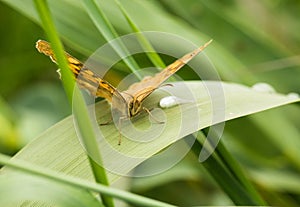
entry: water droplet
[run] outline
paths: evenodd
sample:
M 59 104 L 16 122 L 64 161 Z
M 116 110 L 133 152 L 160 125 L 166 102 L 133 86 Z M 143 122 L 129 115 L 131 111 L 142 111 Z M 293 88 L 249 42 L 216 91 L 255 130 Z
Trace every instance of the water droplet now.
M 191 100 L 183 99 L 179 98 L 175 96 L 168 96 L 163 98 L 162 98 L 159 103 L 160 107 L 163 108 L 169 108 L 175 106 L 179 104 L 189 103 L 193 103 L 192 102 Z
M 257 83 L 252 86 L 252 89 L 258 92 L 267 93 L 274 93 L 277 91 L 269 84 L 265 83 L 261 82 L 262 83 Z
M 300 95 L 299 94 L 294 92 L 291 92 L 287 94 L 287 97 L 293 100 L 294 99 L 299 99 L 300 97 Z

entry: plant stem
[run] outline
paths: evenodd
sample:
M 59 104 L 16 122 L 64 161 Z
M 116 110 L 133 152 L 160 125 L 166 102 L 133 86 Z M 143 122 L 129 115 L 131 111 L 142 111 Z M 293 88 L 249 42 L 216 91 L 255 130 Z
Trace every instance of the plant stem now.
M 111 196 L 134 204 L 140 206 L 152 206 L 169 207 L 174 206 L 163 202 L 162 202 L 144 197 L 139 195 L 105 186 L 106 185 L 99 184 L 84 180 L 73 177 L 51 170 L 37 166 L 22 160 L 12 159 L 8 156 L 0 153 L 0 164 L 2 164 L 16 169 L 21 171 L 43 177 L 49 179 L 75 187 L 93 191 L 98 192 L 107 196 Z
M 98 165 L 96 165 L 100 163 L 101 165 L 102 160 L 101 155 L 99 151 L 96 138 L 93 127 L 90 120 L 85 102 L 82 96 L 76 86 L 75 81 L 74 81 L 65 56 L 64 51 L 54 24 L 47 4 L 45 0 L 34 0 L 38 12 L 40 16 L 44 29 L 51 43 L 58 64 L 61 70 L 62 80 L 64 87 L 71 105 L 73 101 L 77 103 L 73 105 L 73 112 L 75 117 L 78 124 L 79 131 L 84 145 L 90 158 L 90 162 L 93 173 L 96 181 L 105 185 L 109 185 L 109 183 L 106 174 L 105 169 Z M 108 196 L 100 194 L 101 198 L 104 204 L 109 207 L 113 207 L 114 206 L 112 198 Z

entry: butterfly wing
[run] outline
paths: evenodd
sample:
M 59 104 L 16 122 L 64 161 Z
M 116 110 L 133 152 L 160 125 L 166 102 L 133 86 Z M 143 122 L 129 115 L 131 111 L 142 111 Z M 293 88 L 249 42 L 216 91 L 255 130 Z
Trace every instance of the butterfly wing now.
M 138 102 L 140 103 L 162 84 L 164 82 L 171 76 L 184 66 L 186 64 L 198 54 L 206 48 L 212 41 L 211 39 L 210 41 L 206 43 L 202 46 L 187 54 L 182 57 L 166 67 L 166 68 L 152 77 L 150 76 L 145 77 L 143 80 L 137 83 L 132 84 L 127 90 L 121 93 L 124 97 L 129 96 L 133 98 L 134 102 Z
M 101 78 L 93 72 L 87 68 L 84 67 L 83 63 L 82 63 L 78 60 L 69 54 L 65 53 L 69 66 L 70 69 L 74 75 L 80 87 L 88 90 L 93 96 L 98 97 L 102 97 L 106 99 L 110 102 L 112 101 L 112 97 L 115 95 L 118 99 L 123 99 L 120 93 L 110 84 L 106 81 Z M 56 63 L 56 59 L 52 49 L 49 43 L 45 41 L 41 40 L 37 40 L 36 47 L 38 51 L 50 57 L 52 61 Z

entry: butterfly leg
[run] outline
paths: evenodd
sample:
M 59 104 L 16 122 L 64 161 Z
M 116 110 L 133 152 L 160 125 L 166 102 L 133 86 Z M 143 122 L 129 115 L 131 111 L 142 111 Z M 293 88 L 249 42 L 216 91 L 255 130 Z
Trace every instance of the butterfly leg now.
M 166 123 L 164 121 L 160 121 L 153 116 L 150 110 L 144 107 L 143 106 L 143 110 L 149 114 L 149 115 L 156 123 L 161 124 Z
M 100 123 L 100 126 L 108 125 L 113 123 L 113 121 L 112 117 L 109 118 L 111 119 L 103 123 Z
M 120 117 L 118 121 L 119 131 L 118 145 L 121 145 L 122 137 L 122 132 L 121 134 L 122 126 L 122 121 L 123 121 L 125 117 Z M 110 120 L 104 123 L 101 123 L 100 126 L 108 125 L 112 123 L 113 123 L 112 117 Z
M 118 145 L 121 145 L 122 139 L 122 121 L 128 117 L 120 117 L 119 120 L 119 124 L 118 122 L 119 126 L 119 134 Z

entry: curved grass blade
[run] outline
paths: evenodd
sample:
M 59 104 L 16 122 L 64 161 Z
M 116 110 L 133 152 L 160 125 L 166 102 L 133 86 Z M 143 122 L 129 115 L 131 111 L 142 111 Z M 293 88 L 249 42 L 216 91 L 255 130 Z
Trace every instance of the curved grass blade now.
M 84 4 L 87 10 L 89 15 L 96 26 L 101 33 L 108 42 L 119 37 L 117 33 L 110 22 L 107 18 L 104 13 L 98 5 L 94 0 L 83 0 Z M 128 51 L 125 46 L 121 41 L 117 41 L 118 44 L 112 44 L 112 45 L 116 51 L 122 58 L 125 63 L 136 76 L 140 79 L 142 79 L 142 78 L 139 73 L 135 71 L 140 68 L 139 67 L 135 60 L 130 56 Z
M 60 41 L 50 14 L 50 11 L 46 2 L 42 0 L 34 0 L 35 4 L 41 18 L 42 23 L 50 41 L 52 44 L 53 49 L 57 62 L 61 69 L 62 81 L 67 95 L 69 100 L 70 104 L 75 100 L 77 104 L 74 104 L 73 110 L 74 114 L 77 118 L 79 131 L 83 139 L 84 144 L 90 154 L 98 160 L 101 160 L 101 156 L 96 145 L 96 138 L 91 125 L 89 121 L 88 115 L 83 97 L 80 93 L 76 88 L 75 82 L 72 77 L 71 71 L 67 62 L 63 48 L 63 47 Z M 94 160 L 90 159 L 90 163 L 96 180 L 98 182 L 108 185 L 109 183 L 107 179 L 105 170 L 100 166 L 95 163 Z M 112 198 L 104 195 L 101 195 L 104 204 L 110 207 L 114 206 Z
M 121 146 L 117 146 L 118 132 L 114 126 L 110 125 L 101 127 L 102 133 L 107 135 L 106 139 L 113 147 L 117 147 L 118 150 L 125 154 L 139 157 L 142 156 L 143 160 L 134 161 L 124 158 L 120 161 L 110 154 L 102 154 L 103 161 L 112 164 L 114 169 L 121 169 L 122 172 L 128 172 L 140 163 L 179 139 L 198 130 L 202 129 L 220 122 L 240 117 L 282 105 L 299 101 L 299 99 L 291 99 L 283 95 L 259 93 L 249 88 L 237 84 L 221 83 L 223 88 L 226 99 L 225 117 L 217 120 L 211 121 L 211 117 L 213 112 L 210 106 L 211 98 L 207 91 L 206 87 L 209 86 L 210 88 L 219 87 L 220 82 L 206 81 L 186 81 L 184 83 L 191 91 L 196 98 L 199 111 L 199 116 L 202 120 L 200 126 L 194 127 L 194 120 L 187 118 L 182 122 L 186 122 L 189 127 L 182 129 L 181 137 L 172 136 L 172 131 L 181 117 L 179 114 L 179 106 L 164 110 L 166 116 L 168 121 L 165 131 L 156 139 L 152 142 L 148 143 L 136 143 L 129 140 L 125 139 Z M 91 178 L 90 172 L 86 170 L 87 166 L 86 164 L 87 158 L 84 151 L 77 138 L 73 123 L 73 117 L 70 116 L 43 133 L 40 137 L 31 143 L 21 151 L 16 157 L 21 157 L 26 160 L 31 160 L 32 162 L 51 167 L 60 166 L 60 170 L 85 178 Z M 99 102 L 96 106 L 96 113 L 98 121 L 106 119 L 109 112 L 109 105 L 105 102 Z M 157 91 L 147 99 L 146 104 L 149 108 L 156 107 L 158 102 L 165 94 Z M 135 121 L 138 126 L 147 126 L 146 117 L 140 117 Z M 189 105 L 185 104 L 182 109 L 182 113 L 187 115 L 186 118 L 191 113 Z M 180 82 L 173 83 L 175 90 L 182 93 L 187 93 L 180 86 Z M 108 173 L 109 179 L 112 183 L 120 177 L 112 173 Z M 145 147 L 150 150 L 145 151 Z M 55 148 L 55 152 L 51 151 Z M 34 155 L 31 154 L 34 150 Z
M 134 21 L 126 11 L 124 7 L 122 5 L 118 0 L 115 0 L 115 1 L 119 7 L 127 21 L 133 31 L 133 32 L 137 33 L 137 37 L 140 42 L 142 46 L 145 50 L 151 52 L 146 54 L 156 68 L 165 68 L 166 66 L 158 54 L 157 54 L 152 46 L 149 41 L 145 38 L 141 32 L 142 32 L 135 23 Z

